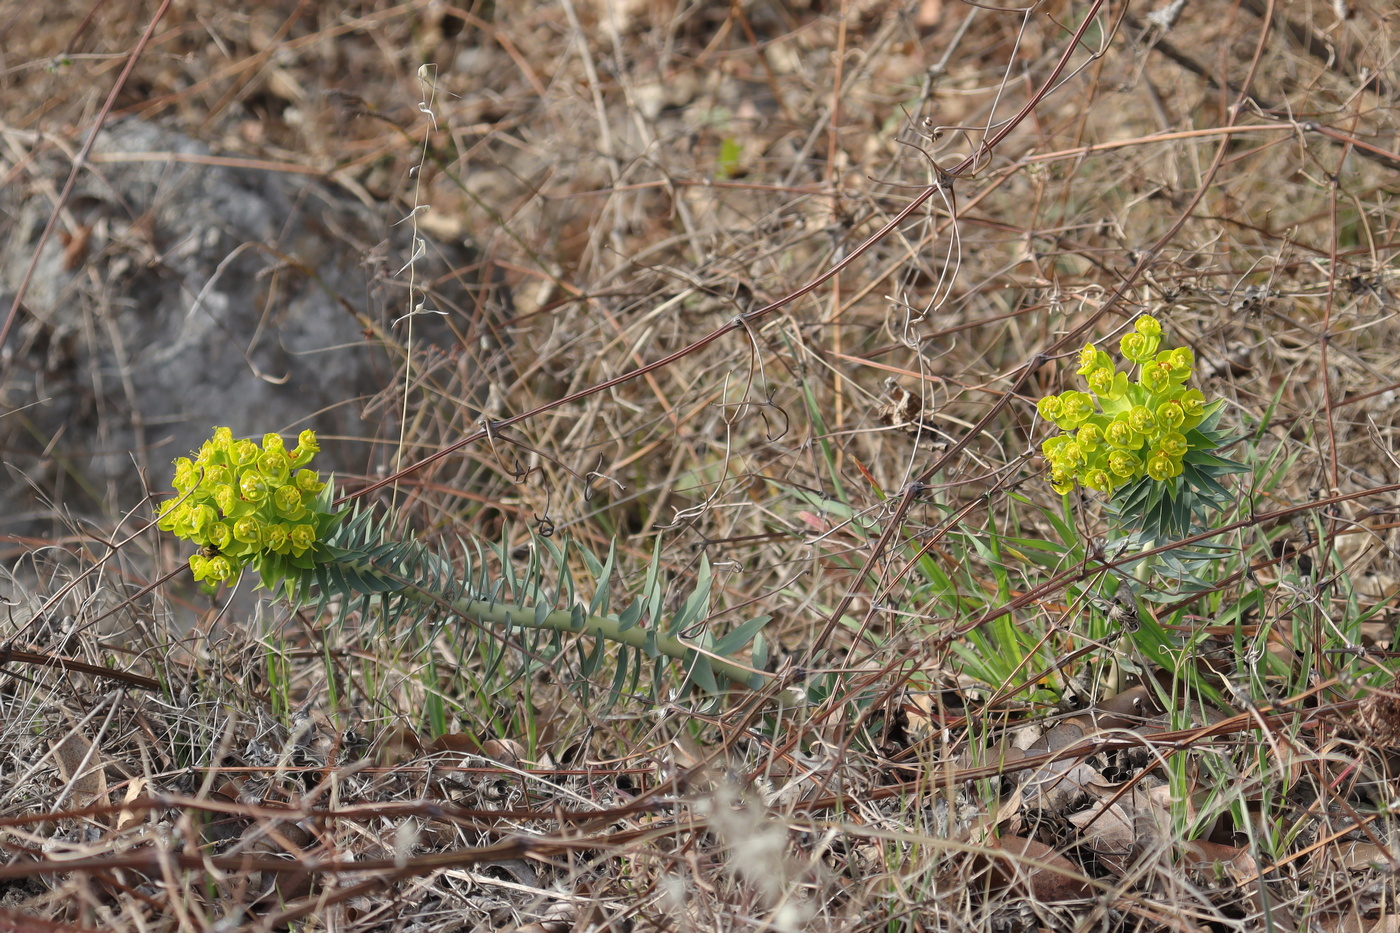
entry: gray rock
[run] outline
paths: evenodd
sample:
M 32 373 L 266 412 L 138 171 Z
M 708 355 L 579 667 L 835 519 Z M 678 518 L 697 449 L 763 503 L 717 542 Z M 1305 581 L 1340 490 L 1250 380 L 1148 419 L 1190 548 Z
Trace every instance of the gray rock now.
M 69 217 L 45 246 L 25 297 L 23 317 L 5 345 L 0 378 L 0 534 L 57 533 L 35 489 L 75 514 L 113 518 L 142 508 L 145 492 L 167 489 L 171 460 L 198 446 L 216 425 L 229 425 L 238 436 L 315 428 L 325 441 L 318 466 L 344 473 L 374 471 L 386 454 L 370 441 L 397 436 L 395 404 L 366 411 L 366 402 L 402 375 L 402 363 L 370 335 L 376 331 L 399 343 L 404 339 L 408 273 L 399 271 L 412 253 L 411 227 L 391 205 L 369 209 L 339 189 L 304 176 L 199 163 L 209 150 L 197 141 L 149 123 L 128 120 L 103 131 L 93 148 L 98 160 L 83 172 L 67 205 Z M 0 157 L 0 172 L 19 177 L 0 192 L 0 295 L 7 310 L 71 164 L 49 149 L 20 171 Z M 428 243 L 415 271 L 418 280 L 439 283 L 425 305 L 449 314 L 418 314 L 414 320 L 414 344 L 424 353 L 454 353 L 480 342 L 468 283 L 450 271 L 471 267 L 471 250 Z M 195 162 L 153 156 L 110 160 L 113 153 L 182 154 Z M 92 234 L 84 250 L 73 244 L 74 230 Z

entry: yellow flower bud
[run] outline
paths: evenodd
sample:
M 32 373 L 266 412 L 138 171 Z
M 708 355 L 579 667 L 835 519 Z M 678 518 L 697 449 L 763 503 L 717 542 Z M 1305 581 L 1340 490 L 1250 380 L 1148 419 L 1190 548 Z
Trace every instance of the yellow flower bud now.
M 220 486 L 230 485 L 233 481 L 233 474 L 224 464 L 215 463 L 205 469 L 201 485 L 204 489 L 206 494 L 210 494 Z
M 1124 335 L 1120 341 L 1120 352 L 1125 358 L 1137 363 L 1143 363 L 1151 359 L 1156 352 L 1159 340 L 1157 337 L 1151 337 L 1135 331 Z
M 183 493 L 188 492 L 200 482 L 201 472 L 188 457 L 179 457 L 174 462 L 176 468 L 173 485 L 176 490 Z
M 1205 405 L 1203 393 L 1197 389 L 1189 389 L 1181 396 L 1179 400 L 1187 419 L 1197 419 L 1203 417 Z
M 325 483 L 320 482 L 317 473 L 310 469 L 301 469 L 296 473 L 295 483 L 304 495 L 315 495 L 325 488 Z
M 308 429 L 301 432 L 298 438 L 298 446 L 290 454 L 292 468 L 306 465 L 319 452 L 320 448 L 314 432 Z
M 230 449 L 230 458 L 234 466 L 241 468 L 245 468 L 254 464 L 260 452 L 256 443 L 247 439 L 240 439 Z
M 1156 412 L 1157 419 L 1160 425 L 1169 430 L 1174 431 L 1181 428 L 1186 419 L 1185 411 L 1179 400 L 1170 400 L 1159 405 Z
M 1153 435 L 1157 429 L 1157 424 L 1155 416 L 1152 411 L 1145 406 L 1139 405 L 1133 407 L 1128 413 L 1128 424 L 1136 433 L 1149 436 Z
M 1140 315 L 1135 322 L 1135 329 L 1144 335 L 1150 337 L 1160 337 L 1162 333 L 1162 329 L 1160 323 L 1153 317 L 1149 315 Z
M 232 532 L 228 524 L 220 520 L 211 524 L 206 531 L 206 536 L 210 544 L 218 548 L 228 547 L 232 539 Z
M 1086 487 L 1107 494 L 1111 494 L 1114 487 L 1112 479 L 1108 473 L 1101 469 L 1091 469 L 1084 474 L 1083 482 Z
M 1121 399 L 1125 396 L 1128 390 L 1128 379 L 1126 373 L 1115 371 L 1108 367 L 1102 367 L 1089 376 L 1090 387 L 1099 398 L 1114 401 Z
M 201 534 L 204 528 L 218 519 L 214 509 L 207 504 L 191 505 L 186 511 L 186 518 L 185 527 L 187 531 L 184 537 L 191 537 Z
M 288 553 L 290 546 L 289 536 L 290 526 L 280 523 L 268 526 L 266 545 L 268 549 L 280 554 Z
M 1097 349 L 1091 342 L 1082 348 L 1079 354 L 1079 366 L 1077 370 L 1077 374 L 1084 375 L 1094 370 L 1097 366 Z
M 1109 445 L 1123 450 L 1136 450 L 1142 443 L 1141 436 L 1134 431 L 1124 416 L 1120 415 L 1105 428 L 1104 435 Z
M 240 543 L 257 546 L 261 544 L 262 538 L 262 521 L 251 515 L 237 521 L 233 528 L 233 536 Z
M 232 486 L 226 484 L 214 488 L 214 502 L 223 516 L 227 517 L 233 514 L 238 504 L 237 494 Z
M 1060 414 L 1055 423 L 1063 430 L 1070 430 L 1077 427 L 1086 421 L 1095 412 L 1091 397 L 1086 393 L 1073 391 L 1064 393 L 1060 398 L 1061 402 Z
M 316 538 L 316 529 L 311 525 L 302 523 L 293 527 L 289 534 L 289 540 L 293 556 L 299 557 L 314 545 Z
M 1125 450 L 1116 450 L 1109 453 L 1108 459 L 1109 469 L 1117 476 L 1124 480 L 1131 479 L 1137 475 L 1141 467 L 1141 463 L 1135 454 Z
M 225 555 L 216 555 L 205 560 L 203 568 L 203 578 L 215 582 L 221 582 L 229 580 L 237 575 L 239 567 Z M 200 575 L 196 572 L 196 580 L 200 579 Z
M 1139 383 L 1150 392 L 1155 393 L 1162 392 L 1170 386 L 1172 377 L 1172 368 L 1168 363 L 1156 360 L 1144 363 L 1139 379 Z
M 273 496 L 274 507 L 280 516 L 292 521 L 296 521 L 302 518 L 306 511 L 303 505 L 302 494 L 296 486 L 290 485 L 283 485 L 278 488 Z
M 1148 458 L 1146 466 L 1147 473 L 1154 481 L 1163 482 L 1179 474 L 1182 470 L 1181 465 L 1159 449 Z
M 1170 367 L 1172 379 L 1177 384 L 1184 382 L 1191 376 L 1194 368 L 1194 355 L 1189 347 L 1178 347 L 1168 352 L 1166 361 Z
M 284 484 L 290 474 L 290 460 L 285 450 L 281 449 L 266 450 L 257 459 L 257 470 L 268 483 L 273 486 Z
M 1097 395 L 1101 397 L 1107 397 L 1113 391 L 1114 371 L 1108 367 L 1100 367 L 1089 374 L 1087 381 L 1090 389 Z
M 239 483 L 239 489 L 244 499 L 254 503 L 261 503 L 266 497 L 268 489 L 267 484 L 259 473 L 252 470 L 243 474 Z
M 158 526 L 161 530 L 178 534 L 181 528 L 185 526 L 188 520 L 188 514 L 189 504 L 181 499 L 170 499 L 161 504 Z
M 1186 437 L 1178 432 L 1172 432 L 1165 435 L 1159 443 L 1159 450 L 1174 460 L 1178 460 L 1186 454 L 1189 448 Z
M 1101 428 L 1096 423 L 1088 422 L 1080 427 L 1076 436 L 1076 441 L 1081 451 L 1091 454 L 1097 449 L 1103 436 Z

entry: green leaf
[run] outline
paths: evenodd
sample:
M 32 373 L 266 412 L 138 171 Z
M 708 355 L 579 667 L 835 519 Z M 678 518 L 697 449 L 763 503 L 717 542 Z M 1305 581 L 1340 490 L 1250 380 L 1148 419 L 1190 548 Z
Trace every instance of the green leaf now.
M 768 662 L 768 644 L 761 630 L 754 637 L 750 661 L 751 666 L 760 671 L 766 670 Z M 756 680 L 761 684 L 763 678 L 756 676 Z M 750 686 L 757 686 L 751 679 Z
M 575 542 L 574 547 L 584 562 L 590 574 L 595 581 L 602 575 L 602 566 L 596 557 L 588 548 L 581 544 Z M 615 547 L 615 538 L 613 543 Z
M 708 613 L 712 576 L 708 558 L 702 555 L 696 582 L 696 589 L 685 601 L 673 620 L 668 632 L 671 637 L 675 637 L 685 630 L 694 622 L 703 619 Z
M 609 693 L 605 705 L 605 711 L 610 710 L 615 704 L 623 691 L 628 672 L 629 662 L 632 652 L 625 648 L 618 653 L 616 666 Z
M 595 582 L 595 592 L 589 607 L 589 615 L 606 615 L 609 607 L 610 580 L 614 569 L 616 558 L 616 538 L 611 543 L 606 563 L 598 570 L 593 571 Z M 596 565 L 596 560 L 584 549 L 580 549 L 587 559 L 592 559 Z
M 625 632 L 636 626 L 641 617 L 643 609 L 643 599 L 638 599 L 626 607 L 619 617 L 619 631 Z
M 517 581 L 515 567 L 510 555 L 510 551 L 508 539 L 508 528 L 502 528 L 502 540 L 499 546 L 499 557 L 502 567 L 502 581 L 511 595 L 513 602 L 517 589 Z M 537 548 L 532 550 L 537 552 Z
M 597 670 L 602 660 L 605 641 L 603 635 L 599 634 L 594 637 L 594 644 L 593 650 L 583 657 L 581 664 L 581 671 L 584 677 L 591 677 Z
M 768 615 L 760 615 L 741 624 L 719 639 L 713 646 L 714 653 L 722 657 L 729 657 L 750 642 L 757 634 L 772 618 Z
M 720 691 L 712 670 L 710 658 L 697 652 L 691 652 L 687 654 L 686 663 L 689 668 L 689 673 L 681 688 L 682 693 L 692 684 L 698 685 L 704 691 L 713 695 Z
M 642 593 L 642 598 L 647 604 L 647 614 L 652 624 L 656 625 L 661 616 L 661 610 L 663 595 L 658 579 L 659 569 L 662 561 L 661 548 L 661 537 L 658 533 L 655 543 L 653 556 L 648 566 L 646 581 Z
M 576 591 L 568 559 L 568 554 L 571 546 L 570 539 L 566 538 L 562 549 L 555 545 L 552 539 L 544 538 L 540 539 L 549 550 L 555 562 L 558 573 L 555 593 L 552 599 L 552 604 L 560 606 L 573 603 L 576 597 Z
M 1062 541 L 1069 543 L 1078 543 L 1079 535 L 1074 526 L 1068 503 L 1068 497 L 1060 496 L 1061 511 L 1057 513 L 1051 509 L 1042 510 L 1046 520 L 1050 522 L 1060 536 Z M 1012 494 L 1022 499 L 1018 494 Z M 1030 504 L 1028 499 L 1025 504 Z
M 1228 473 L 1248 472 L 1250 468 L 1243 463 L 1231 459 L 1218 457 L 1203 450 L 1190 450 L 1183 458 L 1184 463 L 1213 468 Z

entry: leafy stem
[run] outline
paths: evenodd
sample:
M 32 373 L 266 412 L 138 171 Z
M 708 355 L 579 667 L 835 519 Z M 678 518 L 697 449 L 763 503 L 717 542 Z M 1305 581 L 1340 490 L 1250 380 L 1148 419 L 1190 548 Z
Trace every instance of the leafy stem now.
M 693 685 L 713 693 L 720 689 L 716 677 L 757 688 L 772 677 L 762 671 L 767 653 L 760 631 L 770 617 L 752 618 L 716 639 L 707 626 L 712 576 L 708 562 L 703 559 L 693 589 L 682 599 L 667 601 L 660 580 L 661 550 L 653 555 L 640 596 L 617 616 L 607 614 L 609 586 L 616 566 L 616 548 L 603 563 L 576 543 L 558 544 L 537 536 L 524 579 L 518 577 L 509 547 L 499 549 L 502 577 L 493 582 L 484 573 L 473 579 L 470 554 L 482 550 L 477 542 L 459 541 L 466 565 L 462 573 L 415 540 L 403 541 L 388 517 L 376 521 L 371 511 L 358 507 L 334 511 L 334 488 L 306 467 L 319 449 L 313 431 L 303 432 L 295 449 L 288 451 L 278 434 L 265 435 L 262 445 L 234 438 L 229 428 L 219 428 L 193 457 L 176 459 L 175 496 L 161 506 L 160 527 L 200 547 L 189 560 L 196 577 L 211 594 L 221 583 L 233 584 L 249 566 L 259 574 L 260 584 L 301 604 L 315 597 L 324 611 L 333 595 L 340 598 L 339 622 L 358 604 L 365 618 L 378 598 L 380 616 L 387 627 L 401 617 L 408 602 L 482 625 L 492 634 L 518 627 L 549 631 L 555 658 L 564 653 L 563 635 L 590 636 L 597 642 L 592 652 L 581 653 L 583 677 L 592 676 L 601 664 L 604 640 L 621 645 L 613 683 L 614 698 L 623 690 L 630 669 L 634 686 L 647 659 L 654 662 L 658 683 L 664 659 L 681 660 L 686 671 L 681 690 Z M 570 550 L 590 568 L 595 591 L 586 608 L 576 593 L 571 570 Z M 750 666 L 726 659 L 752 643 Z M 680 604 L 667 621 L 662 616 L 668 601 Z M 431 611 L 413 617 L 409 624 L 424 624 Z M 495 598 L 504 591 L 514 600 Z
M 599 637 L 643 652 L 651 658 L 666 657 L 684 662 L 687 670 L 699 681 L 706 680 L 702 667 L 736 684 L 759 688 L 771 678 L 771 674 L 725 660 L 716 652 L 688 643 L 680 638 L 661 634 L 654 628 L 631 625 L 614 616 L 588 614 L 579 607 L 572 610 L 558 609 L 548 611 L 504 602 L 466 597 L 452 598 L 391 575 L 368 563 L 345 561 L 340 570 L 361 575 L 374 574 L 378 579 L 397 583 L 396 594 L 424 605 L 448 609 L 462 618 L 508 631 L 515 627 L 542 629 L 564 634 Z

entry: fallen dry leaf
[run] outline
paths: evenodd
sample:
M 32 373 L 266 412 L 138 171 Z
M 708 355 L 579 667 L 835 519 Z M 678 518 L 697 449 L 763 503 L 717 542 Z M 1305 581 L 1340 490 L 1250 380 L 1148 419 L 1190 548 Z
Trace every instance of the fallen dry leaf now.
M 1093 885 L 1078 866 L 1046 844 L 1020 836 L 1009 836 L 993 840 L 994 846 L 985 855 L 994 884 L 1001 888 L 1018 888 L 1042 901 L 1059 901 L 1085 898 L 1093 894 Z

